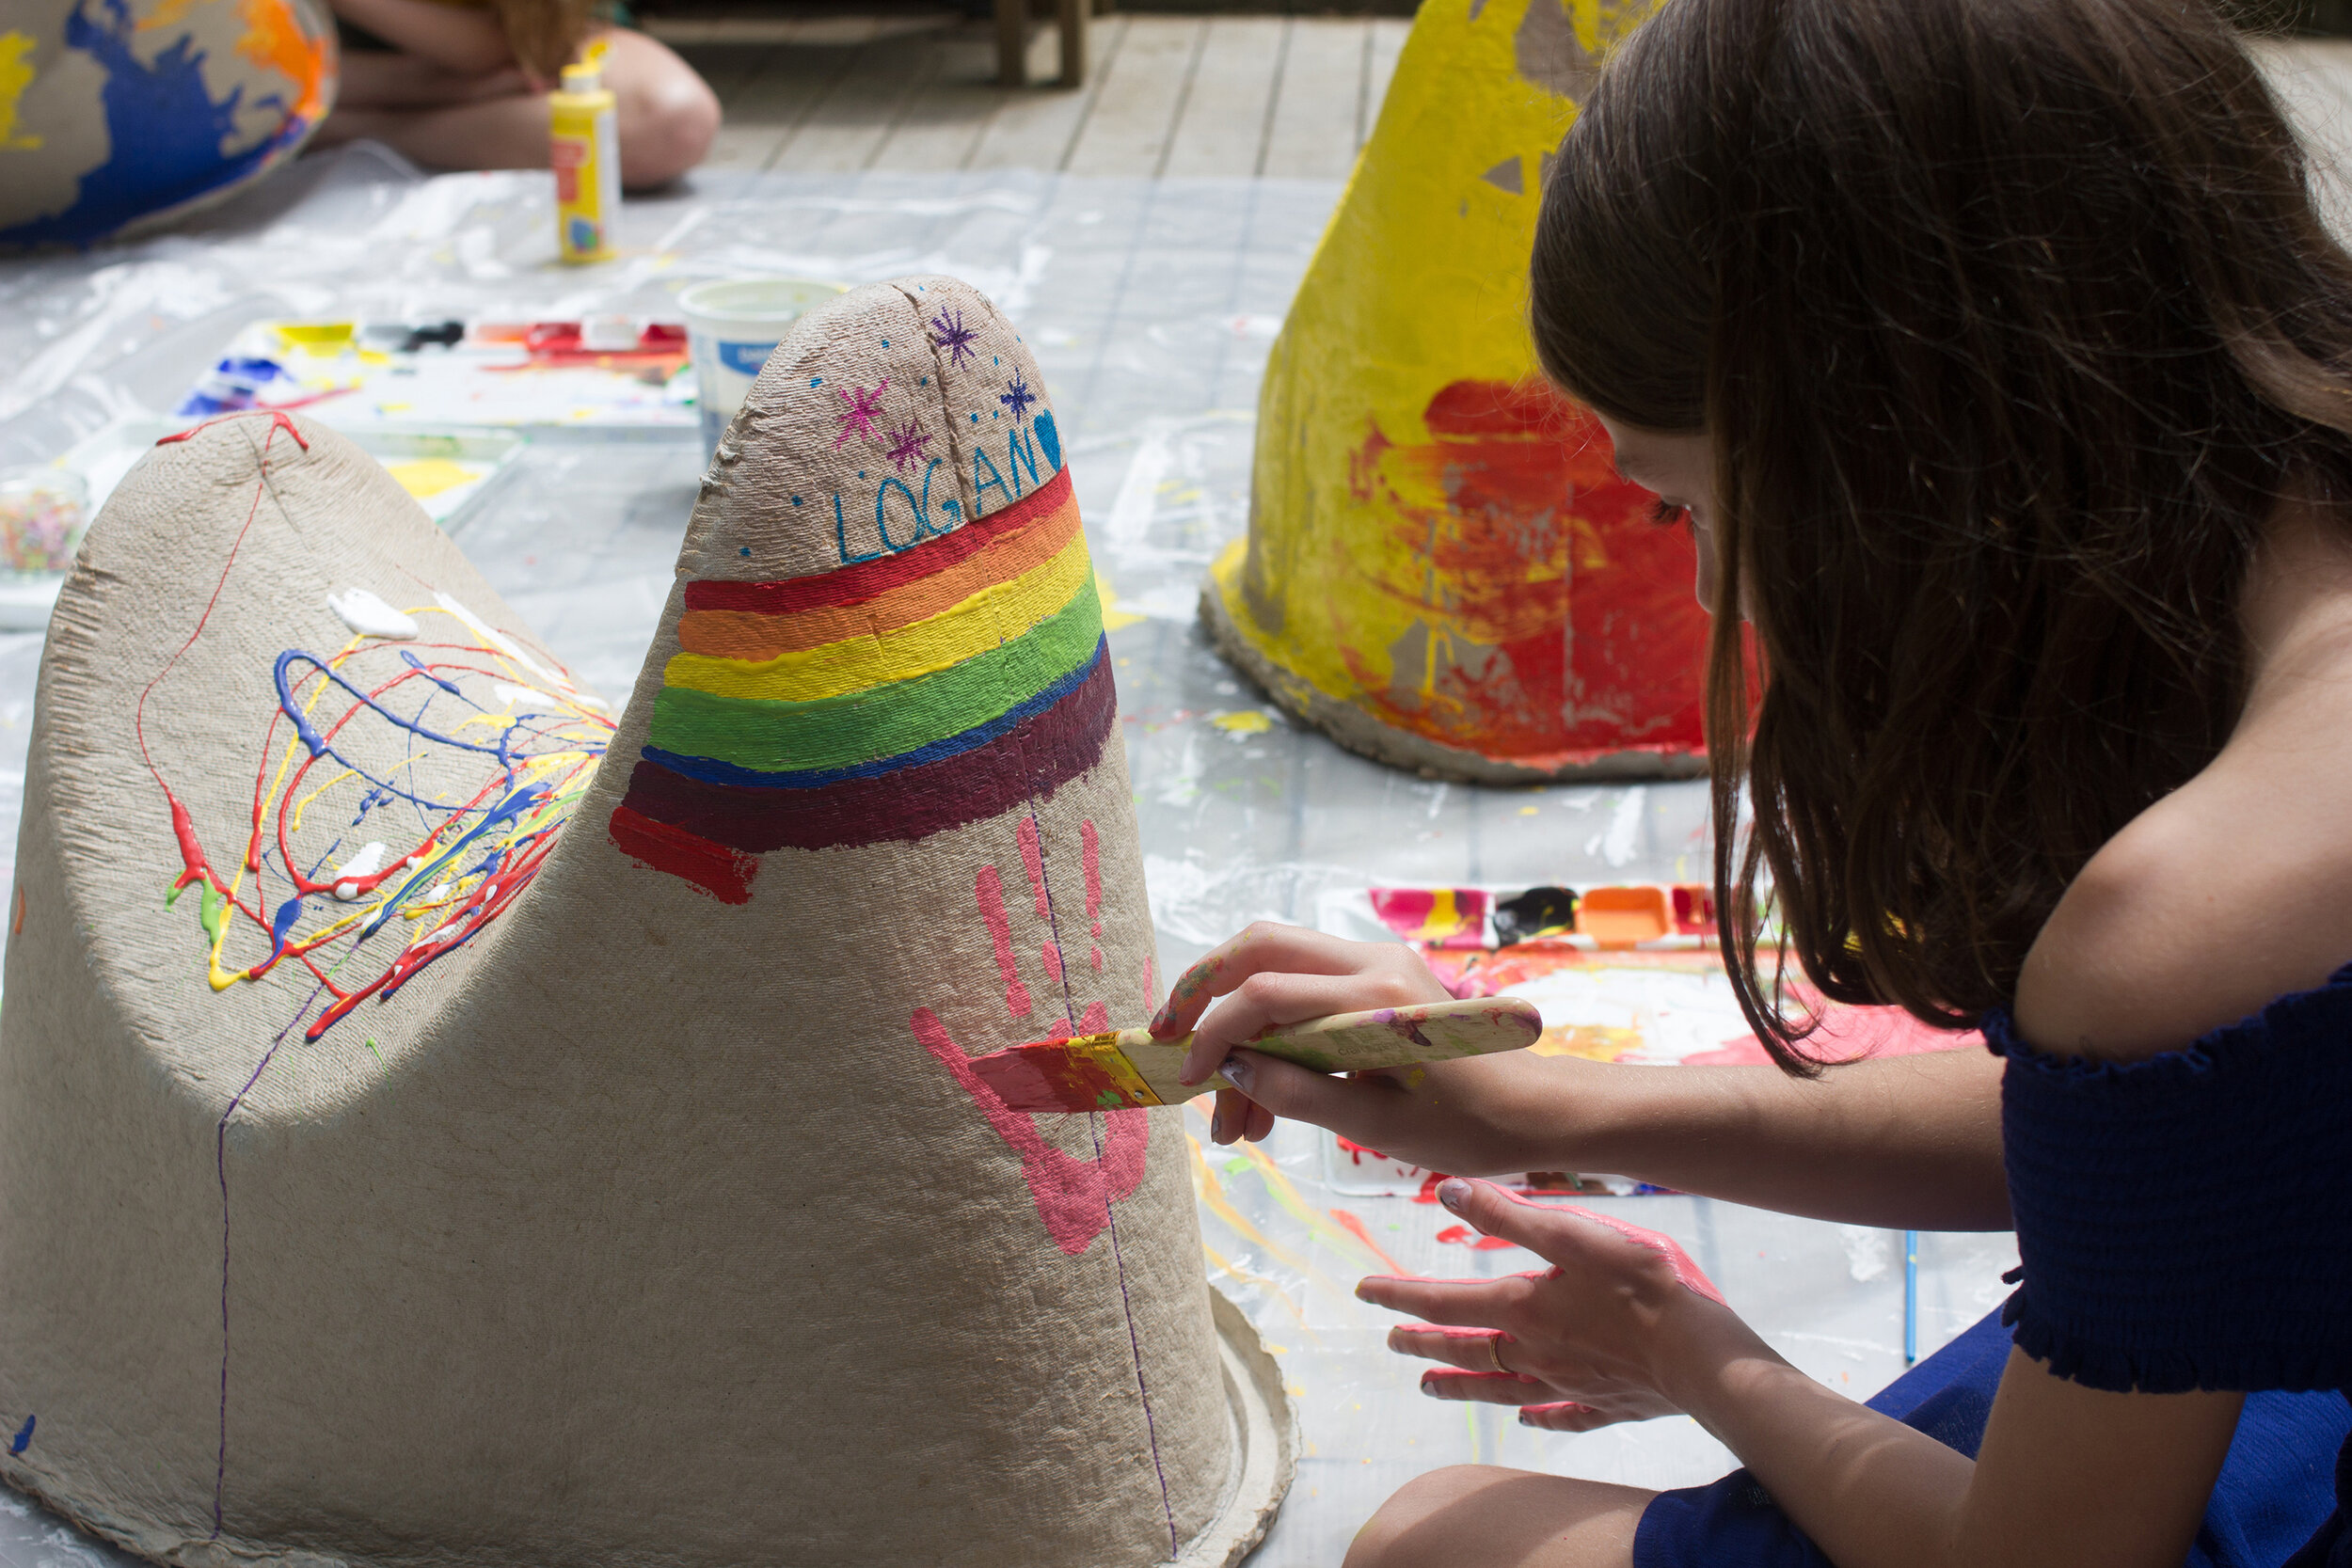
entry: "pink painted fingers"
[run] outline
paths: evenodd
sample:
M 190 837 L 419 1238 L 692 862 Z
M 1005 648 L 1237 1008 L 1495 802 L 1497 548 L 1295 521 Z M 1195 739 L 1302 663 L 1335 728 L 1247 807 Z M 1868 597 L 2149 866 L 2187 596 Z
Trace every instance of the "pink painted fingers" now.
M 1490 1171 L 1549 1167 L 1537 1140 L 1560 1119 L 1541 1104 L 1555 1096 L 1563 1075 L 1557 1062 L 1519 1053 L 1339 1077 L 1311 1071 L 1246 1050 L 1247 1042 L 1279 1025 L 1339 1013 L 1447 1000 L 1449 994 L 1413 950 L 1396 942 L 1356 942 L 1293 927 L 1258 923 L 1209 953 L 1181 974 L 1151 1028 L 1160 1038 L 1197 1029 L 1183 1077 L 1195 1084 L 1221 1066 L 1242 1091 L 1220 1090 L 1211 1133 L 1216 1143 L 1263 1139 L 1279 1116 L 1305 1120 L 1435 1170 Z
M 1357 1289 L 1359 1298 L 1423 1319 L 1391 1330 L 1390 1348 L 1440 1364 L 1422 1375 L 1422 1389 L 1436 1398 L 1518 1405 L 1523 1425 L 1573 1432 L 1678 1412 L 1671 1390 L 1683 1373 L 1753 1338 L 1693 1261 L 1670 1238 L 1579 1207 L 1534 1204 L 1489 1183 L 1454 1180 L 1440 1184 L 1440 1201 L 1480 1229 L 1531 1249 L 1554 1265 L 1547 1271 L 1473 1281 L 1369 1276 Z

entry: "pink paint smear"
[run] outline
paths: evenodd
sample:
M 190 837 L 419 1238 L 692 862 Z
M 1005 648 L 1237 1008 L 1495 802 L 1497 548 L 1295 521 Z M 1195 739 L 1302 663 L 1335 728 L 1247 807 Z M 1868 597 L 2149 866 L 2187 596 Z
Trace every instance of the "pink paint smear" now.
M 1057 1246 L 1067 1255 L 1081 1255 L 1111 1222 L 1110 1204 L 1132 1196 L 1144 1175 L 1151 1129 L 1149 1111 L 1136 1109 L 1103 1113 L 1105 1124 L 1099 1160 L 1082 1160 L 1062 1152 L 1044 1140 L 1030 1115 L 1010 1109 L 969 1065 L 969 1059 L 929 1008 L 917 1008 L 910 1018 L 911 1028 L 923 1046 L 950 1071 L 1007 1146 L 1017 1155 L 1041 1219 Z

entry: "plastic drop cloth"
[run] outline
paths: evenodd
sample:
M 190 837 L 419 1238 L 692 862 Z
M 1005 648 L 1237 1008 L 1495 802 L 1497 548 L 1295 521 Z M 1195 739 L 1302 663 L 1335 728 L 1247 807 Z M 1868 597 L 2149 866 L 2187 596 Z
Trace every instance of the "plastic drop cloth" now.
M 1216 549 L 1246 527 L 1254 396 L 1267 350 L 1340 187 L 1325 182 L 1086 180 L 1026 172 L 915 176 L 699 175 L 678 193 L 623 208 L 619 261 L 582 270 L 555 263 L 548 176 L 490 173 L 421 180 L 388 154 L 364 148 L 306 162 L 194 229 L 131 247 L 0 263 L 0 465 L 45 461 L 113 420 L 167 411 L 246 324 L 289 318 L 566 320 L 603 310 L 675 320 L 675 291 L 707 277 L 790 273 L 857 282 L 916 270 L 950 271 L 987 290 L 1020 321 L 1045 371 L 1102 576 L 1165 974 L 1258 916 L 1312 924 L 1327 894 L 1367 886 L 1701 880 L 1707 848 L 1702 784 L 1495 791 L 1423 781 L 1363 761 L 1293 725 L 1209 651 L 1193 619 L 1200 580 Z M 1265 1148 L 1209 1148 L 1203 1117 L 1189 1112 L 1210 1277 L 1242 1305 L 1279 1354 L 1302 1418 L 1302 1455 L 1295 1487 L 1256 1563 L 1328 1568 L 1378 1501 L 1421 1470 L 1465 1460 L 1499 1463 L 1651 1486 L 1703 1482 L 1734 1462 L 1683 1418 L 1572 1436 L 1530 1433 L 1494 1406 L 1435 1403 L 1417 1392 L 1418 1367 L 1382 1348 L 1390 1316 L 1352 1299 L 1359 1275 L 1393 1269 L 1483 1276 L 1536 1266 L 1530 1255 L 1438 1242 L 1451 1216 L 1406 1196 L 1354 1196 L 1330 1189 L 1314 1131 L 1285 1125 Z M 703 460 L 694 441 L 543 436 L 458 536 L 471 558 L 578 673 L 609 694 L 628 691 L 655 626 Z M 1901 1370 L 1903 1279 L 1899 1234 L 1790 1219 L 1701 1198 L 1655 1196 L 1589 1200 L 1675 1235 L 1775 1347 L 1818 1379 L 1862 1398 Z M 1919 1349 L 1926 1354 L 1995 1305 L 2014 1252 L 2008 1236 L 1926 1236 L 1921 1239 Z M 0 636 L 0 856 L 12 860 L 40 638 Z M 0 1566 L 129 1561 L 15 1497 L 0 1494 Z

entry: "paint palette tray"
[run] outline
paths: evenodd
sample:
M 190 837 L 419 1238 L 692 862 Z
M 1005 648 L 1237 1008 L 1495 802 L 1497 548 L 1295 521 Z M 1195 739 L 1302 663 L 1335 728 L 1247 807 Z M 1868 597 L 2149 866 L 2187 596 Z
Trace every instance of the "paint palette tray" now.
M 377 459 L 444 531 L 454 531 L 510 476 L 527 443 L 517 433 L 498 429 L 454 428 L 437 431 L 350 430 L 342 433 Z M 127 472 L 160 439 L 201 421 L 185 418 L 138 418 L 118 421 L 74 446 L 56 461 L 79 474 L 87 485 L 94 514 Z
M 511 479 L 527 442 L 515 432 L 494 429 L 433 431 L 347 431 L 354 442 L 377 459 L 441 528 L 453 532 Z M 56 460 L 54 466 L 78 477 L 87 488 L 88 514 L 94 517 L 131 467 L 161 439 L 198 421 L 185 419 L 131 418 L 116 421 L 80 442 Z M 0 631 L 44 629 L 65 578 L 65 571 L 0 571 Z

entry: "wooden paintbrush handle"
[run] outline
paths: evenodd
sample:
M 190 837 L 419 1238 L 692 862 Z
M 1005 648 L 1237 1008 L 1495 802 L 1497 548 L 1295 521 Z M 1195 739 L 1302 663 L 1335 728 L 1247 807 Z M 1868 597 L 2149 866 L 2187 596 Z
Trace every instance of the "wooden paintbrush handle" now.
M 1460 1058 L 1527 1047 L 1540 1036 L 1543 1026 L 1537 1007 L 1523 999 L 1504 996 L 1429 1004 L 1338 1015 L 1283 1028 L 1248 1043 L 1248 1048 L 1322 1072 L 1362 1070 Z M 1168 1041 L 1153 1041 L 1146 1029 L 1121 1031 L 1118 1045 L 1135 1069 L 1164 1103 L 1174 1103 L 1209 1089 L 1232 1086 L 1220 1071 L 1199 1086 L 1184 1086 L 1176 1076 L 1193 1040 L 1190 1035 Z

